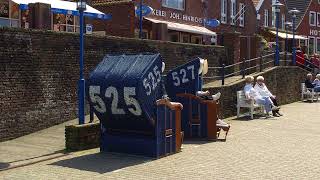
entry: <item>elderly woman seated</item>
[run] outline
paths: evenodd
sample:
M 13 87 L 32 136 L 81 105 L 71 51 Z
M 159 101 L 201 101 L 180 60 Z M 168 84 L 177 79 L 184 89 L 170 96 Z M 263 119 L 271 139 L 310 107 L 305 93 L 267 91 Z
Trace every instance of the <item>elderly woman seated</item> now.
M 271 93 L 267 87 L 264 82 L 264 77 L 262 76 L 258 76 L 256 79 L 256 83 L 254 87 L 254 88 L 260 95 L 261 96 L 265 98 L 266 96 L 266 98 L 270 98 L 272 101 L 274 106 L 278 106 L 277 99 L 276 101 L 276 96 Z M 272 110 L 273 117 L 274 116 L 282 116 L 282 114 L 278 111 L 280 110 Z
M 270 117 L 269 112 L 274 111 L 280 110 L 279 109 L 279 107 L 275 106 L 272 101 L 270 97 L 265 97 L 261 96 L 257 90 L 253 87 L 253 83 L 254 79 L 252 76 L 247 76 L 246 79 L 246 84 L 244 87 L 244 92 L 247 99 L 251 99 L 255 101 L 255 103 L 260 104 L 258 105 L 263 105 L 266 112 L 266 118 Z
M 316 86 L 320 86 L 320 74 L 317 74 L 315 80 L 314 78 L 313 84 Z

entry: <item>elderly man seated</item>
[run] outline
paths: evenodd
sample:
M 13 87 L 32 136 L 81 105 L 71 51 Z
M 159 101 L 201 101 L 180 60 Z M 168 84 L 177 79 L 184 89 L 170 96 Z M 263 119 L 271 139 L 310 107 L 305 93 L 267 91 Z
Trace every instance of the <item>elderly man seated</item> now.
M 254 100 L 257 104 L 262 105 L 263 105 L 266 112 L 266 118 L 270 117 L 269 112 L 271 111 L 275 111 L 279 110 L 279 107 L 275 106 L 270 98 L 271 97 L 262 97 L 256 89 L 254 89 L 253 84 L 254 78 L 251 76 L 247 76 L 245 80 L 246 80 L 246 84 L 244 87 L 244 92 L 247 99 L 249 99 Z
M 258 76 L 256 79 L 256 83 L 254 87 L 254 88 L 263 98 L 267 97 L 267 98 L 269 97 L 272 101 L 274 106 L 278 106 L 277 99 L 276 101 L 276 96 L 271 93 L 267 87 L 264 82 L 264 77 L 262 76 Z M 282 114 L 278 111 L 280 110 L 272 110 L 273 117 L 274 116 L 282 116 Z

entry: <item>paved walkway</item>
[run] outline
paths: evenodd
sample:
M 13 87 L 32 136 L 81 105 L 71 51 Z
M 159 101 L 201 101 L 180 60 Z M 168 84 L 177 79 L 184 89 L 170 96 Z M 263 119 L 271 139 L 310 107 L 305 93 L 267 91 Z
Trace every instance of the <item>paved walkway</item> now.
M 187 141 L 183 146 L 183 152 L 157 160 L 147 158 L 122 154 L 100 153 L 98 149 L 94 149 L 70 154 L 33 164 L 0 172 L 0 178 L 5 180 L 24 179 L 91 179 L 320 179 L 320 103 L 305 103 L 300 102 L 282 106 L 282 112 L 286 115 L 279 118 L 247 120 L 230 120 L 232 128 L 226 142 L 197 142 Z M 16 140 L 0 143 L 0 162 L 3 166 L 8 162 L 31 156 L 34 152 L 27 136 Z M 62 140 L 64 136 L 63 126 L 58 126 L 38 133 L 39 139 L 51 139 L 46 143 L 41 144 L 43 148 L 36 151 L 36 155 L 43 152 L 48 153 L 62 150 L 64 144 Z M 21 146 L 24 141 L 25 145 Z

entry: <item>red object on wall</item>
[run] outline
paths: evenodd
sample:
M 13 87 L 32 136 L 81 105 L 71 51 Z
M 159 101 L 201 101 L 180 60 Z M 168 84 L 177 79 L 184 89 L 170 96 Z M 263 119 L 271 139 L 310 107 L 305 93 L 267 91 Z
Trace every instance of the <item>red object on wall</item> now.
M 305 63 L 304 55 L 302 51 L 298 50 L 296 52 L 296 61 L 297 65 L 304 65 Z

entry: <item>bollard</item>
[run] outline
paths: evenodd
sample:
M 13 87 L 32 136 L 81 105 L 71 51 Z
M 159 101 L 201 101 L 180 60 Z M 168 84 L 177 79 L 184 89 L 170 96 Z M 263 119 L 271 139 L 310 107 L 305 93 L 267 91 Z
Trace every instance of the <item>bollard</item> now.
M 242 71 L 242 79 L 246 78 L 245 77 L 245 66 L 246 60 L 247 59 L 243 58 L 242 68 L 241 73 Z
M 260 72 L 264 71 L 263 70 L 263 63 L 262 65 L 263 61 L 263 56 L 261 54 L 259 62 L 260 64 L 259 63 L 260 67 Z
M 225 64 L 222 64 L 222 74 L 221 72 L 222 80 L 222 85 L 226 84 L 225 83 Z

